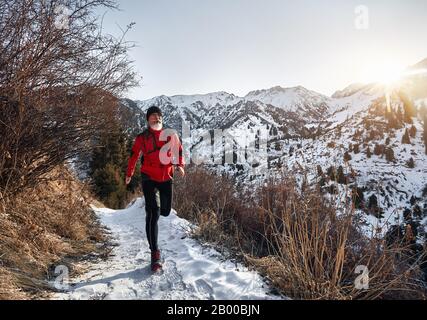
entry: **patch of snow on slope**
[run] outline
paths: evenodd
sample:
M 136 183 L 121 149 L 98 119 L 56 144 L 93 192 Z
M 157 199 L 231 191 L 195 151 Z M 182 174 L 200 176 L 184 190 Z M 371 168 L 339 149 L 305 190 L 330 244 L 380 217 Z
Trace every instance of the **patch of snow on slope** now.
M 283 88 L 278 86 L 269 89 L 252 91 L 245 96 L 245 100 L 253 101 L 258 100 L 266 104 L 270 104 L 282 109 L 291 111 L 295 111 L 300 105 L 307 104 L 312 104 L 310 105 L 325 103 L 329 102 L 329 98 L 313 91 L 308 90 L 300 86 L 292 88 Z

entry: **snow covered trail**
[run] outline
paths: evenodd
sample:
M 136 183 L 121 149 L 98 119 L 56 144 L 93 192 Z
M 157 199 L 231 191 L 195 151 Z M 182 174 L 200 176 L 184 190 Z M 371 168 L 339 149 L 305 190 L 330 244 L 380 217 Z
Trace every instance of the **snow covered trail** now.
M 111 230 L 118 244 L 113 250 L 113 256 L 90 267 L 90 271 L 77 278 L 70 281 L 69 291 L 55 294 L 54 299 L 154 299 L 158 300 L 173 299 L 181 300 L 192 299 L 281 299 L 282 297 L 269 293 L 270 289 L 257 272 L 250 271 L 243 266 L 221 258 L 220 254 L 212 248 L 206 248 L 188 236 L 188 231 L 191 226 L 189 222 L 178 217 L 173 209 L 169 217 L 160 217 L 159 224 L 159 244 L 164 260 L 164 273 L 159 275 L 152 275 L 150 268 L 150 253 L 145 233 L 145 219 L 144 200 L 139 198 L 125 210 L 114 210 L 103 208 L 93 208 L 99 216 L 103 224 Z

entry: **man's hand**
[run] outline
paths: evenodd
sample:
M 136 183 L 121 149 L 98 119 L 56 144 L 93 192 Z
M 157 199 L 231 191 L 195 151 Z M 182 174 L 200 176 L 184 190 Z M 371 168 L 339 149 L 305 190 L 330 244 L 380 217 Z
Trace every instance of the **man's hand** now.
M 128 185 L 129 185 L 131 181 L 131 177 L 126 176 L 125 182 L 127 186 Z
M 178 165 L 178 170 L 182 178 L 183 177 L 185 176 L 185 171 L 183 167 L 179 166 Z

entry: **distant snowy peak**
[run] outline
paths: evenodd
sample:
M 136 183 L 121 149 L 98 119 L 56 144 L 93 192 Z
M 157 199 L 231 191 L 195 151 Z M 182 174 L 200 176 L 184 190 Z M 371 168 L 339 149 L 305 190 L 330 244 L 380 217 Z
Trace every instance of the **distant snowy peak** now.
M 277 86 L 269 89 L 258 90 L 250 92 L 244 97 L 240 97 L 223 91 L 205 94 L 188 95 L 160 96 L 150 99 L 138 102 L 139 107 L 144 110 L 153 105 L 173 105 L 179 107 L 188 107 L 196 103 L 202 103 L 207 108 L 211 108 L 218 105 L 223 106 L 229 106 L 237 104 L 242 101 L 257 101 L 283 109 L 287 111 L 292 111 L 301 110 L 301 106 L 310 107 L 315 107 L 322 104 L 327 104 L 331 98 L 316 92 L 312 91 L 300 86 L 289 88 L 284 88 Z M 306 111 L 304 107 L 302 110 Z
M 315 107 L 322 104 L 326 104 L 330 101 L 328 97 L 319 93 L 307 89 L 301 86 L 286 88 L 278 86 L 272 88 L 253 91 L 247 94 L 244 99 L 249 101 L 258 100 L 266 104 L 270 104 L 288 111 L 295 111 L 300 110 L 301 106 L 308 106 Z
M 385 85 L 378 83 L 368 83 L 370 84 L 362 83 L 354 83 L 341 90 L 339 90 L 335 92 L 332 96 L 332 98 L 337 99 L 345 98 L 348 97 L 362 93 L 362 94 L 367 95 L 378 95 L 378 93 L 382 93 L 386 90 Z
M 332 96 L 332 98 L 341 98 L 350 96 L 365 88 L 370 85 L 368 85 L 364 83 L 353 83 L 341 90 L 336 91 Z
M 179 123 L 183 120 L 190 122 L 195 128 L 210 127 L 227 127 L 245 120 L 248 114 L 258 117 L 261 122 L 273 118 L 278 126 L 288 126 L 290 130 L 298 130 L 297 126 L 322 122 L 339 122 L 350 117 L 356 113 L 368 109 L 374 100 L 386 94 L 384 86 L 377 84 L 353 84 L 343 90 L 336 92 L 331 98 L 301 86 L 286 88 L 278 86 L 268 89 L 251 91 L 244 98 L 223 91 L 204 94 L 167 96 L 163 95 L 142 101 L 137 101 L 136 104 L 143 113 L 151 106 L 155 105 L 164 110 L 168 124 L 179 128 Z M 289 118 L 293 124 L 289 125 Z
M 201 102 L 205 107 L 210 108 L 214 107 L 218 104 L 224 106 L 232 105 L 237 103 L 242 99 L 232 94 L 222 91 L 219 92 L 210 93 L 206 94 L 184 95 L 176 95 L 168 97 L 163 95 L 146 100 L 137 102 L 141 109 L 146 109 L 152 105 L 156 105 L 160 106 L 165 105 L 173 105 L 179 107 L 187 107 L 199 102 Z
M 427 69 L 427 58 L 425 58 L 425 59 L 412 66 L 411 66 L 407 69 L 411 71 L 415 70 L 422 69 Z

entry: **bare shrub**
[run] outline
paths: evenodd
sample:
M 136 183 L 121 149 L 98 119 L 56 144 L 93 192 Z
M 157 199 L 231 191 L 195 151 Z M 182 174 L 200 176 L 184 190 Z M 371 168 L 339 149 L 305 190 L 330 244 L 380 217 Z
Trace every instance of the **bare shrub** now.
M 34 187 L 41 176 L 68 159 L 72 159 L 92 148 L 99 134 L 108 129 L 109 120 L 117 113 L 117 97 L 126 89 L 136 84 L 134 72 L 126 52 L 132 45 L 124 41 L 123 37 L 118 39 L 102 33 L 100 23 L 94 13 L 100 7 L 115 8 L 115 1 L 105 0 L 64 0 L 40 1 L 26 0 L 10 1 L 0 0 L 0 137 L 0 198 L 28 187 Z M 58 26 L 58 8 L 67 8 L 66 27 Z
M 425 298 L 425 290 L 421 282 L 421 273 L 418 260 L 413 256 L 406 243 L 395 243 L 390 246 L 380 236 L 365 237 L 357 224 L 354 207 L 343 204 L 337 204 L 345 209 L 338 216 L 334 201 L 324 197 L 317 186 L 299 185 L 291 174 L 286 173 L 279 179 L 272 180 L 250 193 L 241 192 L 234 187 L 235 183 L 224 177 L 218 177 L 200 168 L 193 168 L 188 171 L 186 178 L 178 181 L 174 203 L 178 214 L 199 224 L 197 235 L 205 240 L 234 249 L 237 255 L 245 258 L 246 262 L 256 268 L 270 279 L 278 289 L 290 297 L 300 299 L 380 299 Z M 355 273 L 357 266 L 366 266 L 369 271 L 369 290 L 358 289 L 355 285 L 355 281 L 359 274 Z
M 62 166 L 49 173 L 45 182 L 32 189 L 27 189 L 26 193 L 4 202 L 4 206 L 0 210 L 0 245 L 1 249 L 0 262 L 0 281 L 5 283 L 3 290 L 4 297 L 17 298 L 30 297 L 34 295 L 44 295 L 47 290 L 51 289 L 47 282 L 51 266 L 55 264 L 64 264 L 72 266 L 72 259 L 88 254 L 102 254 L 101 248 L 107 239 L 105 230 L 101 226 L 93 211 L 89 208 L 92 198 L 86 186 L 82 185 Z

